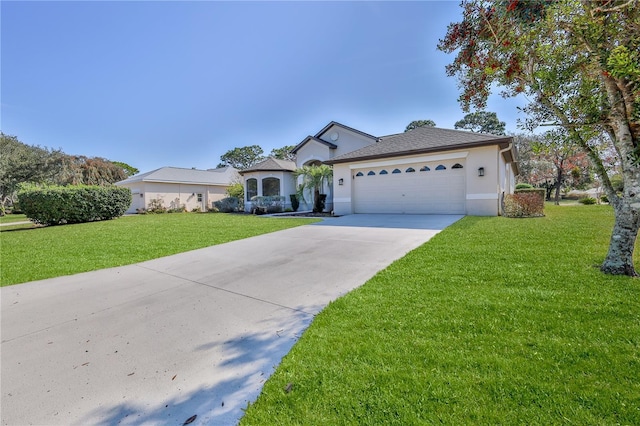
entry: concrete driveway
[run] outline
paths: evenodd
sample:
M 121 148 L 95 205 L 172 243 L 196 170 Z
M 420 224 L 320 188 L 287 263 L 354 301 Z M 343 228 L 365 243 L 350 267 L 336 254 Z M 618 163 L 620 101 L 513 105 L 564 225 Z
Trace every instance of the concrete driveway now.
M 3 424 L 178 424 L 197 414 L 194 424 L 235 425 L 249 402 L 256 399 L 263 384 L 314 317 L 329 302 L 364 283 L 379 271 L 463 216 L 352 215 L 185 253 L 127 266 L 1 288 L 1 415 Z

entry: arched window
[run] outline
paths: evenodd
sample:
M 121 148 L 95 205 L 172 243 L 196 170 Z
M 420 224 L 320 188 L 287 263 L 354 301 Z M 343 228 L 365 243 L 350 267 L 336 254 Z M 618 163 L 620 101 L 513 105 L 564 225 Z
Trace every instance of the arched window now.
M 246 180 L 246 200 L 250 202 L 252 197 L 257 196 L 257 179 L 253 178 L 251 178 Z
M 272 177 L 262 179 L 262 196 L 280 196 L 280 179 Z
M 360 177 L 364 176 L 362 172 L 358 172 L 356 175 L 356 177 Z
M 438 165 L 435 170 L 446 170 L 446 167 L 445 166 L 441 164 L 442 165 Z
M 415 172 L 415 169 L 411 167 L 410 167 L 404 172 L 408 173 L 412 173 Z
M 369 176 L 371 176 L 375 175 L 375 172 L 374 171 L 370 171 L 366 174 Z
M 457 163 L 453 165 L 452 168 L 453 169 L 461 169 L 464 167 L 459 163 Z
M 392 172 L 392 174 L 398 174 L 402 172 L 400 170 L 396 168 L 396 170 L 395 168 Z
M 418 170 L 422 172 L 425 171 L 430 171 L 431 169 L 427 166 L 424 166 Z
M 389 173 L 387 171 L 383 169 L 384 170 L 381 170 L 379 174 L 381 175 L 385 175 Z

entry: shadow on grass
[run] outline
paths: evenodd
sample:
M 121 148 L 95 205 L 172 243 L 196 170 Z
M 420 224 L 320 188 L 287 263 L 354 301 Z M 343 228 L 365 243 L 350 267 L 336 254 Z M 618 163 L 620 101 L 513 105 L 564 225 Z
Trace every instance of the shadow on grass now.
M 304 311 L 318 312 L 320 307 L 307 308 L 298 310 L 285 320 L 280 321 L 275 328 L 273 322 L 268 322 L 269 330 L 245 334 L 232 339 L 208 342 L 195 347 L 193 351 L 209 352 L 216 375 L 215 383 L 184 393 L 179 391 L 174 395 L 153 405 L 132 401 L 123 402 L 119 404 L 98 408 L 86 415 L 78 424 L 112 425 L 165 424 L 181 425 L 197 416 L 190 424 L 234 425 L 238 423 L 248 405 L 258 397 L 264 383 L 311 322 L 313 316 Z M 222 359 L 215 357 L 222 352 Z M 203 376 L 212 373 L 203 371 Z

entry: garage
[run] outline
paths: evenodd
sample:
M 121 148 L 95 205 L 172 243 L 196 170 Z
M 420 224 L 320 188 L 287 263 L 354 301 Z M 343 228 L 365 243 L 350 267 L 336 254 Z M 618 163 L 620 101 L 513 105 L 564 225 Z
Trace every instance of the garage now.
M 458 161 L 403 164 L 380 167 L 352 169 L 353 199 L 354 213 L 436 214 L 466 214 L 466 192 L 464 162 Z

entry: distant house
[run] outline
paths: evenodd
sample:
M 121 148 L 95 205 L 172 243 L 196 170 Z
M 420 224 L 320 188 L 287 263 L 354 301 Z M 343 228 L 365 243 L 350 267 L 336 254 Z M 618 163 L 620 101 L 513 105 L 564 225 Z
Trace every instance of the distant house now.
M 254 195 L 281 195 L 286 197 L 295 192 L 296 185 L 293 169 L 308 165 L 327 164 L 333 166 L 333 181 L 322 190 L 327 195 L 326 210 L 339 215 L 359 213 L 432 214 L 460 214 L 492 216 L 501 214 L 503 196 L 513 192 L 518 171 L 515 148 L 511 137 L 476 133 L 432 127 L 421 127 L 405 133 L 377 137 L 333 121 L 313 136 L 306 137 L 292 151 L 296 156 L 296 163 L 277 163 L 272 159 L 240 172 L 244 179 L 247 211 L 251 209 L 250 197 Z M 311 209 L 310 205 L 303 202 L 300 209 Z
M 149 172 L 136 175 L 115 184 L 132 190 L 132 204 L 126 213 L 135 213 L 140 209 L 146 209 L 153 200 L 159 200 L 165 208 L 179 208 L 183 206 L 189 211 L 198 208 L 203 211 L 212 206 L 212 203 L 226 197 L 226 191 L 232 183 L 240 180 L 236 169 L 229 167 L 205 170 L 169 167 L 163 167 Z

